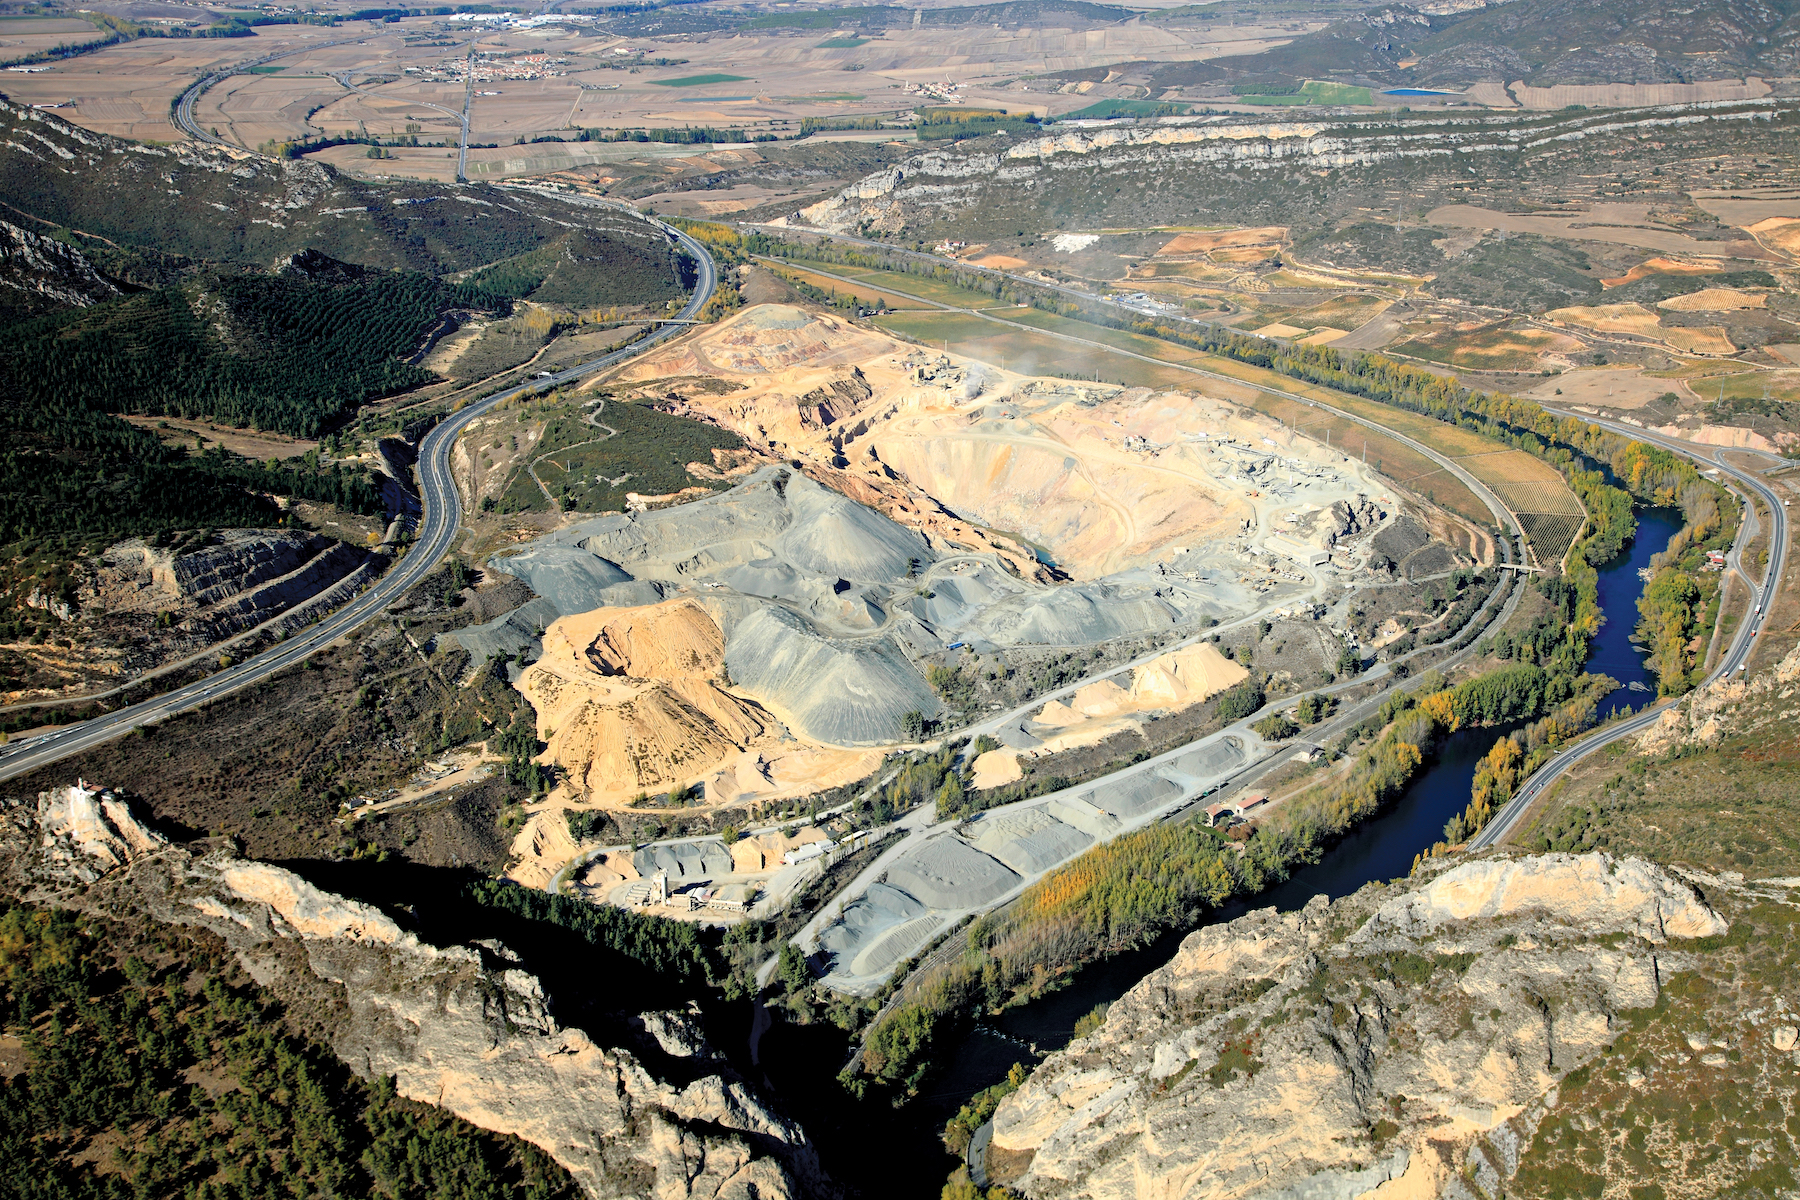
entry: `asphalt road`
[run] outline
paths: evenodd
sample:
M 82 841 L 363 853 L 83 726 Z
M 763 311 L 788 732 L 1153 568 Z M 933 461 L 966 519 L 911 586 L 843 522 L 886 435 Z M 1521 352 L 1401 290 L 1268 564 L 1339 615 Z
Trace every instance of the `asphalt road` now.
M 1728 677 L 1746 665 L 1769 614 L 1764 610 L 1778 591 L 1789 535 L 1787 515 L 1780 498 L 1758 475 L 1726 463 L 1722 451 L 1715 451 L 1710 461 L 1683 442 L 1585 415 L 1546 409 L 1560 416 L 1573 416 L 1621 434 L 1661 446 L 1707 466 L 1715 466 L 1766 502 L 1773 516 L 1767 573 L 1758 585 L 1740 559 L 1755 527 L 1748 512 L 1730 558 L 1752 587 L 1751 609 L 1707 683 Z M 1514 797 L 1468 845 L 1473 850 L 1499 845 L 1513 831 L 1536 799 L 1580 761 L 1618 740 L 1638 734 L 1655 724 L 1674 701 L 1665 701 L 1580 741 L 1558 754 L 1527 779 Z
M 214 145 L 233 145 L 200 126 L 194 115 L 194 106 L 199 97 L 218 82 L 256 66 L 263 65 L 277 59 L 333 46 L 351 44 L 365 39 L 355 38 L 314 44 L 266 55 L 239 63 L 204 76 L 179 96 L 171 110 L 171 114 L 177 126 L 194 139 Z
M 462 430 L 472 421 L 511 398 L 566 383 L 629 358 L 688 328 L 685 324 L 665 324 L 630 347 L 514 388 L 488 395 L 445 417 L 421 442 L 417 468 L 422 514 L 415 542 L 402 559 L 353 602 L 288 641 L 217 674 L 127 708 L 0 748 L 0 782 L 31 772 L 130 732 L 134 727 L 150 725 L 235 693 L 299 662 L 379 614 L 383 608 L 431 572 L 451 548 L 461 524 L 461 499 L 449 465 L 450 451 Z M 656 223 L 697 262 L 699 274 L 693 294 L 676 320 L 693 319 L 717 286 L 716 266 L 706 248 L 680 231 Z

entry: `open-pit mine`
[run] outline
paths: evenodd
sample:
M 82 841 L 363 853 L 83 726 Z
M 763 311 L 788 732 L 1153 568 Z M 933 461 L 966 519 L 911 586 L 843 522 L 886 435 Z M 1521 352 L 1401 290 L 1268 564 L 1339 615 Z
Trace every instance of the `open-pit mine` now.
M 728 490 L 641 499 L 622 513 L 564 515 L 550 533 L 494 552 L 486 566 L 526 583 L 534 597 L 517 609 L 452 634 L 476 664 L 499 659 L 536 714 L 538 736 L 559 783 L 516 836 L 512 876 L 535 887 L 570 881 L 589 897 L 679 915 L 769 914 L 851 845 L 750 854 L 704 835 L 671 861 L 583 842 L 569 831 L 587 813 L 692 819 L 734 811 L 766 826 L 825 793 L 839 812 L 880 790 L 909 746 L 941 736 L 982 737 L 966 753 L 975 793 L 1014 784 L 1038 764 L 1197 706 L 1249 677 L 1213 643 L 1259 621 L 1314 656 L 1309 686 L 1337 660 L 1358 589 L 1392 585 L 1376 541 L 1383 531 L 1424 528 L 1401 508 L 1426 509 L 1368 467 L 1264 414 L 1203 393 L 1131 388 L 1019 374 L 893 339 L 841 317 L 786 303 L 754 305 L 590 384 L 577 398 L 599 428 L 620 405 L 647 404 L 736 433 L 749 449 L 731 460 Z M 881 851 L 880 863 L 802 936 L 836 988 L 863 993 L 957 917 L 989 907 L 1093 844 L 1162 818 L 1276 748 L 1240 727 L 1210 733 L 1083 787 L 1003 804 L 958 830 L 946 823 Z M 1076 671 L 1073 684 L 1008 694 L 997 686 L 1047 657 L 1099 665 Z M 960 681 L 990 685 L 976 697 Z

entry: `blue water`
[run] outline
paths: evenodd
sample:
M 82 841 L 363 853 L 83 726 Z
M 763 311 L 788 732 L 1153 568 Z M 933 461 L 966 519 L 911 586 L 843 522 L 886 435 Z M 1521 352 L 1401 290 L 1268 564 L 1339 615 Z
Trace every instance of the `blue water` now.
M 1404 96 L 1434 96 L 1458 95 L 1462 93 L 1412 88 L 1384 90 L 1383 95 Z
M 1631 639 L 1638 617 L 1635 603 L 1644 585 L 1637 572 L 1648 565 L 1653 555 L 1664 550 L 1681 525 L 1678 509 L 1643 509 L 1638 511 L 1638 531 L 1632 544 L 1599 571 L 1598 600 L 1608 619 L 1594 640 L 1587 670 L 1617 679 L 1621 686 L 1600 701 L 1599 710 L 1604 715 L 1614 708 L 1640 708 L 1656 697 L 1656 679 L 1645 667 L 1645 655 Z
M 1343 837 L 1316 864 L 1300 869 L 1284 883 L 1216 911 L 1203 924 L 1229 920 L 1255 909 L 1294 910 L 1319 893 L 1336 900 L 1371 882 L 1406 876 L 1417 853 L 1442 840 L 1444 824 L 1467 805 L 1476 765 L 1497 740 L 1518 726 L 1466 730 L 1447 739 L 1438 749 L 1433 763 L 1392 806 Z M 1112 1001 L 1171 957 L 1187 929 L 1146 948 L 1091 965 L 1069 988 L 1008 1012 L 972 1032 L 958 1049 L 953 1062 L 918 1107 L 931 1109 L 938 1126 L 974 1092 L 999 1080 L 1014 1062 L 1031 1063 L 1070 1040 L 1075 1022 L 1098 1004 Z M 1644 667 L 1644 656 L 1630 640 L 1637 621 L 1636 601 L 1644 584 L 1637 574 L 1681 526 L 1675 510 L 1640 510 L 1637 537 L 1618 557 L 1599 568 L 1598 599 L 1606 621 L 1593 644 L 1588 670 L 1616 678 L 1621 686 L 1602 700 L 1598 711 L 1641 706 L 1655 697 L 1655 679 Z

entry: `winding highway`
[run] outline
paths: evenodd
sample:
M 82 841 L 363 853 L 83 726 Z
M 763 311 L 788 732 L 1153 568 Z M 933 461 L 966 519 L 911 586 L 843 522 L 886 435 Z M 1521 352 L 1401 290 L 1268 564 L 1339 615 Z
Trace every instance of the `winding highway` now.
M 178 128 L 195 140 L 214 145 L 231 146 L 237 145 L 217 136 L 200 124 L 194 114 L 195 105 L 201 95 L 224 79 L 279 59 L 335 46 L 355 43 L 366 39 L 344 39 L 298 47 L 238 63 L 203 76 L 180 95 L 171 107 L 171 117 Z M 459 183 L 465 182 L 473 90 L 473 40 L 468 45 L 464 103 L 460 113 L 436 104 L 420 100 L 409 101 L 442 113 L 460 122 L 459 142 L 455 180 Z M 371 94 L 349 82 L 352 71 L 332 75 L 345 89 L 365 95 Z
M 220 69 L 202 77 L 181 94 L 171 107 L 171 115 L 176 125 L 185 133 L 196 140 L 219 146 L 237 145 L 215 135 L 201 126 L 194 115 L 194 105 L 202 94 L 224 79 L 278 59 L 340 45 L 345 45 L 364 40 L 356 38 L 312 44 L 265 55 Z
M 431 572 L 452 546 L 462 521 L 461 498 L 448 462 L 457 437 L 471 422 L 511 398 L 568 383 L 625 360 L 684 330 L 717 288 L 717 267 L 704 246 L 680 231 L 656 221 L 656 225 L 695 260 L 699 272 L 692 296 L 677 317 L 630 347 L 482 398 L 445 417 L 421 441 L 417 467 L 422 513 L 414 545 L 397 564 L 351 603 L 287 641 L 237 665 L 186 686 L 114 712 L 0 748 L 0 782 L 26 774 L 145 726 L 200 707 L 253 685 L 297 663 L 378 615 L 388 604 Z
M 1707 682 L 1711 683 L 1745 669 L 1768 616 L 1766 610 L 1778 592 L 1789 536 L 1787 513 L 1779 496 L 1756 474 L 1728 463 L 1722 450 L 1715 451 L 1710 461 L 1684 443 L 1634 427 L 1544 406 L 1555 415 L 1581 419 L 1613 432 L 1654 444 L 1725 473 L 1764 502 L 1772 514 L 1767 570 L 1759 585 L 1741 560 L 1745 548 L 1758 531 L 1757 518 L 1749 505 L 1730 559 L 1752 588 L 1749 611 Z M 1471 851 L 1497 846 L 1513 832 L 1536 800 L 1578 763 L 1606 746 L 1649 729 L 1675 701 L 1671 700 L 1652 705 L 1640 713 L 1576 742 L 1534 772 L 1514 796 L 1467 845 Z

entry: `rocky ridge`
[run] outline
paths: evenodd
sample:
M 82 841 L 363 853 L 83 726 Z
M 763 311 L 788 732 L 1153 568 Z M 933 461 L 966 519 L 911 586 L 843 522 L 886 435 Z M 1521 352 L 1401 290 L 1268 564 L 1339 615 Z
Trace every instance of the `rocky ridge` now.
M 1800 646 L 1795 646 L 1772 670 L 1760 673 L 1752 679 L 1721 679 L 1699 689 L 1664 712 L 1659 722 L 1636 738 L 1639 752 L 1659 755 L 1682 745 L 1715 746 L 1730 726 L 1733 711 L 1748 701 L 1776 692 L 1780 699 L 1790 698 L 1800 680 Z M 1783 718 L 1792 717 L 1799 708 L 1782 713 Z
M 592 1197 L 701 1197 L 734 1200 L 815 1195 L 828 1190 L 805 1134 L 722 1068 L 688 1013 L 644 1014 L 638 1021 L 659 1052 L 710 1068 L 680 1087 L 656 1078 L 632 1050 L 596 1045 L 583 1031 L 558 1025 L 539 981 L 500 943 L 445 947 L 427 945 L 378 909 L 322 891 L 291 871 L 243 858 L 228 844 L 174 845 L 139 822 L 122 796 L 79 784 L 0 811 L 0 844 L 8 889 L 32 903 L 203 928 L 221 937 L 257 981 L 290 1003 L 331 1011 L 328 1040 L 339 1057 L 365 1077 L 392 1076 L 401 1095 L 441 1106 L 481 1127 L 522 1137 L 549 1152 Z
M 1427 128 L 1362 121 L 1221 121 L 1213 117 L 1172 117 L 1153 122 L 1118 122 L 1065 129 L 1012 144 L 1002 151 L 929 151 L 870 175 L 801 211 L 797 226 L 848 234 L 860 226 L 895 233 L 911 223 L 962 213 L 989 200 L 997 187 L 1025 196 L 1055 185 L 1059 173 L 1105 171 L 1109 174 L 1186 166 L 1207 172 L 1335 171 L 1406 162 L 1478 161 L 1482 156 L 1532 154 L 1594 137 L 1647 136 L 1672 126 L 1715 124 L 1722 130 L 1773 119 L 1787 102 L 1771 99 L 1710 102 L 1519 120 L 1506 116 L 1448 118 Z
M 1690 968 L 1696 955 L 1671 942 L 1725 934 L 1729 925 L 1686 878 L 1640 859 L 1554 854 L 1471 861 L 1329 903 L 1321 896 L 1294 914 L 1265 910 L 1190 934 L 1172 961 L 1144 979 L 1109 1009 L 1103 1027 L 1047 1059 L 995 1115 L 986 1168 L 1029 1197 L 1315 1197 L 1476 1195 L 1471 1182 L 1491 1196 L 1519 1168 L 1522 1151 L 1559 1102 L 1558 1085 L 1618 1038 L 1624 1014 L 1654 1007 L 1671 977 Z
M 81 252 L 63 242 L 0 220 L 0 308 L 23 314 L 84 307 L 121 295 L 118 287 L 100 275 Z

